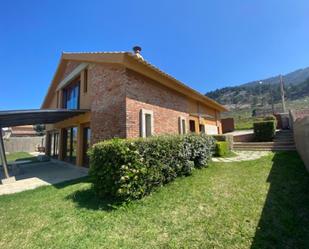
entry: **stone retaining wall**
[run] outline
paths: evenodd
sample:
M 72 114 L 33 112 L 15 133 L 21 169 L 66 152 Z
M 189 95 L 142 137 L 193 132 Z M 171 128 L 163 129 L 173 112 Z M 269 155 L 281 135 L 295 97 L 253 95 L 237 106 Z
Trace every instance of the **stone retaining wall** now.
M 293 124 L 294 136 L 294 138 L 297 150 L 305 164 L 308 171 L 309 173 L 309 116 L 307 117 L 297 119 Z

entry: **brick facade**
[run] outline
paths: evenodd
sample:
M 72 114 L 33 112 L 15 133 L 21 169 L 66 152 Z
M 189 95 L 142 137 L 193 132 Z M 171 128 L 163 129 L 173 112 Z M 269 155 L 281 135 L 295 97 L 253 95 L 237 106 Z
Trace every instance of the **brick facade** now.
M 69 61 L 68 61 L 66 65 L 66 67 L 62 75 L 61 76 L 60 81 L 62 80 L 72 72 L 80 63 L 81 62 Z
M 125 92 L 126 72 L 123 67 L 102 65 L 98 64 L 92 64 L 88 69 L 88 81 L 91 98 L 91 117 L 92 143 L 95 143 L 101 140 L 117 137 L 125 138 Z
M 64 129 L 71 127 L 77 127 L 78 135 L 77 140 L 77 164 L 82 166 L 84 154 L 84 140 L 83 129 L 90 126 L 91 130 L 91 144 L 104 140 L 116 137 L 123 138 L 131 138 L 140 137 L 141 133 L 141 110 L 150 111 L 152 116 L 152 121 L 153 125 L 152 130 L 155 135 L 164 134 L 178 134 L 180 126 L 180 118 L 184 118 L 186 123 L 186 130 L 189 131 L 189 120 L 194 120 L 197 133 L 199 130 L 199 124 L 204 125 L 207 132 L 207 126 L 217 129 L 220 133 L 221 125 L 219 118 L 219 112 L 209 106 L 192 99 L 185 95 L 169 88 L 154 80 L 118 64 L 95 63 L 91 63 L 86 70 L 80 72 L 79 78 L 80 80 L 80 107 L 83 109 L 90 109 L 89 113 L 51 125 L 47 125 L 47 131 L 52 132 L 60 132 L 59 147 L 59 159 L 64 160 L 65 150 L 62 145 L 65 143 L 63 133 Z M 58 83 L 73 71 L 80 63 L 67 61 L 62 71 L 60 76 L 57 81 Z M 46 108 L 59 108 L 61 105 L 52 100 Z M 213 117 L 207 119 L 197 116 L 200 114 L 207 114 Z M 85 91 L 84 81 L 87 80 L 87 91 Z M 59 103 L 62 98 L 61 91 L 59 92 Z
M 179 132 L 179 118 L 182 117 L 187 121 L 186 125 L 188 130 L 189 125 L 189 113 L 195 113 L 199 112 L 207 114 L 216 115 L 216 111 L 211 108 L 201 105 L 197 102 L 189 99 L 184 95 L 168 88 L 153 80 L 126 68 L 121 66 L 102 64 L 91 64 L 88 68 L 88 86 L 90 97 L 89 101 L 90 105 L 87 109 L 91 109 L 91 116 L 90 125 L 92 132 L 92 143 L 115 137 L 126 138 L 140 137 L 140 110 L 144 109 L 153 111 L 154 127 L 154 134 L 174 134 Z M 75 62 L 67 62 L 66 67 L 61 78 L 62 79 L 75 69 L 80 64 Z M 221 125 L 219 120 L 205 120 L 205 124 L 217 125 L 221 130 Z M 198 118 L 190 117 L 198 122 Z
M 140 137 L 140 112 L 141 108 L 153 111 L 154 127 L 154 134 L 165 134 L 178 133 L 179 131 L 178 123 L 179 117 L 189 117 L 188 108 L 186 96 L 180 94 L 167 88 L 148 78 L 127 69 L 126 98 L 126 137 L 130 138 L 132 137 Z

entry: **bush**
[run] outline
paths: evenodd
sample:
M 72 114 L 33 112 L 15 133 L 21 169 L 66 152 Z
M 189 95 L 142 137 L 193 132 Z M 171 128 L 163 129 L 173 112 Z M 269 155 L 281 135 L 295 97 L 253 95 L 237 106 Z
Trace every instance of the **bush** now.
M 231 151 L 230 150 L 228 142 L 224 141 L 217 141 L 215 145 L 216 145 L 215 148 L 215 155 L 221 157 L 227 156 Z
M 226 134 L 222 135 L 213 135 L 213 137 L 216 141 L 220 141 L 227 142 L 229 146 L 229 149 L 230 151 L 233 150 L 233 135 L 229 135 Z
M 93 185 L 96 192 L 100 197 L 114 197 L 126 201 L 140 198 L 150 193 L 157 187 L 167 183 L 179 176 L 186 176 L 191 174 L 193 168 L 199 168 L 207 166 L 208 162 L 211 157 L 214 145 L 214 139 L 205 135 L 188 134 L 183 136 L 161 136 L 144 139 L 114 139 L 98 143 L 92 147 L 89 152 L 90 158 L 90 169 L 89 173 L 93 180 Z
M 276 129 L 276 126 L 275 121 L 263 121 L 261 122 L 255 122 L 254 125 L 254 130 L 255 140 L 258 141 L 264 142 L 265 141 L 272 141 L 274 137 Z
M 266 121 L 276 121 L 276 117 L 273 115 L 268 115 L 264 117 L 263 120 Z

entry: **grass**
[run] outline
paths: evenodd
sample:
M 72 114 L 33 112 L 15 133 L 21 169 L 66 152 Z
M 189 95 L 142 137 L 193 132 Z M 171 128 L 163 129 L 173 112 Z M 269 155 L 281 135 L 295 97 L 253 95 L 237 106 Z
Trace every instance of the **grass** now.
M 235 157 L 238 155 L 233 151 L 229 151 L 226 155 L 222 156 L 218 156 L 214 155 L 214 157 L 218 158 L 222 157 L 220 158 L 228 158 Z
M 92 191 L 91 184 L 86 180 L 45 187 L 30 191 L 7 196 L 0 196 L 0 248 L 110 248 L 230 248 L 309 248 L 309 176 L 297 154 L 291 152 L 271 154 L 256 161 L 229 163 L 212 163 L 209 168 L 195 171 L 192 176 L 178 179 L 155 192 L 142 200 L 129 204 L 115 207 L 112 202 L 97 199 Z
M 253 129 L 253 126 L 254 118 L 249 117 L 247 118 L 243 118 L 235 119 L 235 130 L 246 130 Z
M 237 155 L 234 151 L 230 151 L 224 156 L 222 157 L 226 158 L 230 158 L 238 156 Z
M 37 157 L 33 156 L 27 152 L 15 152 L 13 153 L 9 153 L 11 154 L 7 155 L 7 161 L 10 163 L 15 161 L 26 160 L 30 160 L 31 162 L 35 162 L 37 161 Z

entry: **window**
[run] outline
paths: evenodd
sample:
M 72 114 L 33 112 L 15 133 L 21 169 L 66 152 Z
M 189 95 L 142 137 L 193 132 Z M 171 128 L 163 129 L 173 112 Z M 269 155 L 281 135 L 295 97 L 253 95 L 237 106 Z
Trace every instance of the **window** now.
M 89 167 L 89 158 L 87 154 L 88 149 L 90 148 L 91 142 L 91 129 L 88 127 L 87 127 L 83 129 L 83 137 L 84 135 L 83 142 L 84 142 L 83 149 L 83 162 L 84 166 Z
M 84 71 L 84 77 L 83 88 L 83 92 L 86 93 L 87 93 L 88 89 L 88 71 L 86 68 Z
M 179 134 L 186 134 L 186 119 L 183 117 L 179 117 Z
M 65 160 L 69 162 L 74 163 L 76 162 L 77 144 L 77 127 L 72 127 L 74 128 L 68 128 L 65 130 L 64 137 L 66 139 L 62 140 L 64 141 L 65 153 Z
M 206 134 L 205 133 L 205 125 L 204 124 L 200 124 L 199 127 L 199 129 L 200 133 Z
M 74 83 L 63 89 L 63 108 L 70 109 L 79 109 L 79 104 L 80 86 L 80 82 L 79 80 Z
M 57 132 L 55 132 L 50 134 L 50 153 L 51 157 L 53 157 L 57 158 L 59 154 L 59 133 Z
M 153 135 L 153 111 L 149 111 L 149 110 L 142 109 L 140 113 L 141 113 L 140 123 L 141 125 L 141 137 L 148 137 Z
M 189 126 L 190 132 L 196 132 L 195 127 L 195 121 L 193 120 L 189 120 Z
M 56 94 L 56 108 L 60 107 L 59 106 L 59 91 L 57 91 Z

